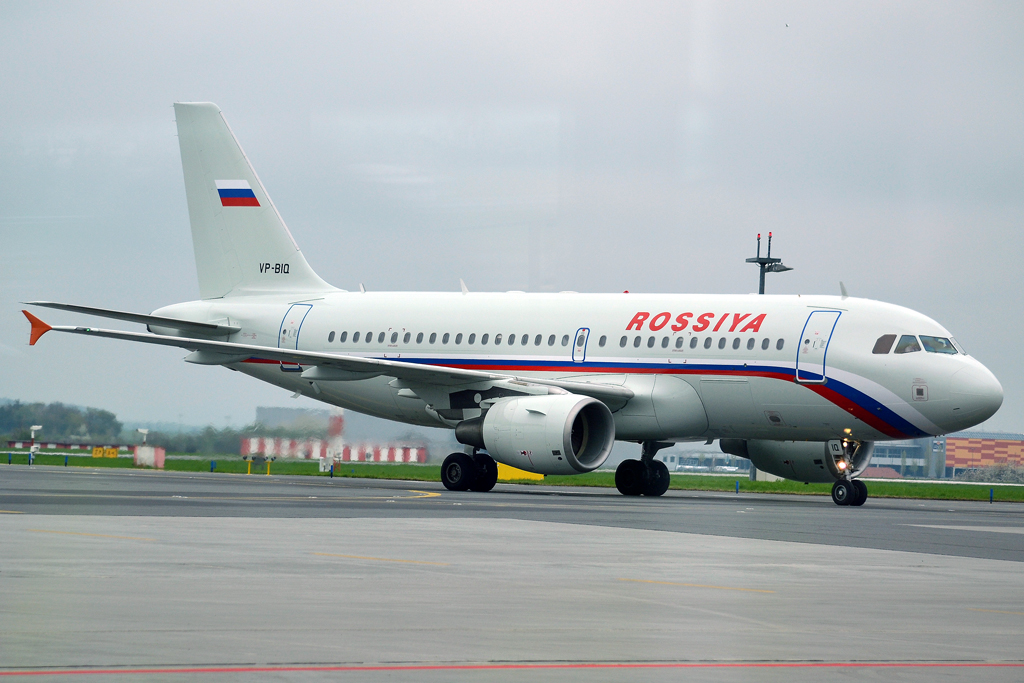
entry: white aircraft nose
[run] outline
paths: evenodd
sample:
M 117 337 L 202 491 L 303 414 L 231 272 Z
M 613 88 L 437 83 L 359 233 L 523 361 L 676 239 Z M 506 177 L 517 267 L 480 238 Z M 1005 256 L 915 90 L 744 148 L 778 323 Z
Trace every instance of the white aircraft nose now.
M 981 365 L 963 368 L 955 373 L 951 379 L 950 394 L 952 411 L 950 416 L 948 428 L 955 430 L 967 429 L 984 421 L 996 413 L 1003 401 L 1003 389 L 993 374 Z

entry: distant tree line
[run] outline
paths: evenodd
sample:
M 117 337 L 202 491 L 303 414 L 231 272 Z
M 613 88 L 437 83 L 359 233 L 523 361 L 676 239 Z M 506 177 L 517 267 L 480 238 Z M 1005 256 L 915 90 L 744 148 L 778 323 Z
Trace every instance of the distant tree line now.
M 960 481 L 994 483 L 1013 483 L 1024 484 L 1024 467 L 1008 463 L 967 470 L 955 478 Z
M 43 431 L 37 434 L 37 438 L 55 441 L 81 440 L 86 441 L 108 441 L 117 440 L 122 430 L 122 423 L 117 420 L 115 413 L 95 408 L 81 408 L 60 403 L 23 403 L 17 401 L 0 406 L 0 434 L 5 434 L 10 439 L 28 439 L 30 435 L 30 427 L 34 425 L 43 425 Z

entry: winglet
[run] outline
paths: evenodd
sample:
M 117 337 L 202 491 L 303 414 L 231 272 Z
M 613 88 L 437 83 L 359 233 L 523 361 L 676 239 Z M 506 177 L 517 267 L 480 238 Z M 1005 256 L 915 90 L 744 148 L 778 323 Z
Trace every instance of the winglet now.
M 30 345 L 34 345 L 42 335 L 51 330 L 52 327 L 24 309 L 23 312 L 31 324 Z

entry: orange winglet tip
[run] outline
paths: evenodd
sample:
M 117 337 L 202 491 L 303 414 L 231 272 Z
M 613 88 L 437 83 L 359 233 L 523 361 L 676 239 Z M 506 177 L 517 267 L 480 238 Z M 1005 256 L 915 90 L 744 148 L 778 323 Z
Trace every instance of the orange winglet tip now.
M 31 324 L 30 346 L 35 344 L 41 336 L 52 329 L 52 327 L 24 309 L 22 312 L 27 318 Z

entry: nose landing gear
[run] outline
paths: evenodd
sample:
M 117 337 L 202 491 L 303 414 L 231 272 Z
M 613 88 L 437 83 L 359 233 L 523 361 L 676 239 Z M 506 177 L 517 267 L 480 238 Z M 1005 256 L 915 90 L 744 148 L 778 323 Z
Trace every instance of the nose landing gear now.
M 832 497 L 834 504 L 842 506 L 862 506 L 867 499 L 868 495 L 867 487 L 865 483 L 859 480 L 853 479 L 842 479 L 835 482 L 832 489 Z

